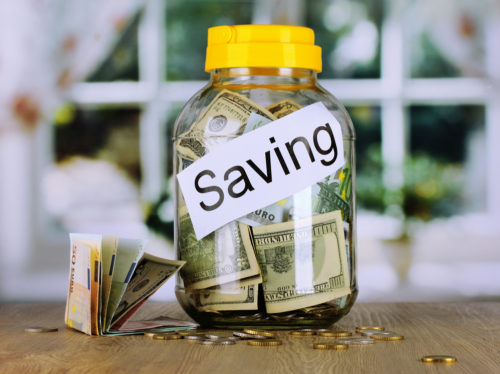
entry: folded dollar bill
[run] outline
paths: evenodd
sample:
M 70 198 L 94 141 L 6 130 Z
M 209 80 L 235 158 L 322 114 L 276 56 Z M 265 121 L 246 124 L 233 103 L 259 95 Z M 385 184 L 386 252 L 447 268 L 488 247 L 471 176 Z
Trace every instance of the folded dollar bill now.
M 91 335 L 115 335 L 140 334 L 147 330 L 168 331 L 193 328 L 197 325 L 190 322 L 174 320 L 164 317 L 146 321 L 131 321 L 129 320 L 154 292 L 158 289 L 183 266 L 186 262 L 164 259 L 144 252 L 144 241 L 136 239 L 125 239 L 110 235 L 70 234 L 71 248 L 69 283 L 65 315 L 65 322 L 67 326 Z

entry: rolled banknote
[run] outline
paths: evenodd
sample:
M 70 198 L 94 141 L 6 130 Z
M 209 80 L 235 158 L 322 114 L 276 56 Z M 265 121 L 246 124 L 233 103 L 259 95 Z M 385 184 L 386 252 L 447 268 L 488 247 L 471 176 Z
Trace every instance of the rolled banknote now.
M 256 113 L 270 119 L 276 118 L 267 110 L 246 97 L 237 93 L 226 90 L 222 90 L 212 101 L 198 119 L 194 122 L 186 133 L 180 135 L 176 143 L 176 147 L 178 152 L 190 159 L 196 160 L 214 149 L 218 146 L 243 133 L 246 124 L 251 113 Z
M 188 262 L 181 270 L 181 275 L 186 288 L 200 289 L 215 286 L 260 274 L 259 268 L 251 241 L 248 225 L 234 221 L 227 224 L 199 241 L 196 238 L 189 214 L 186 207 L 179 207 L 179 223 L 182 234 L 179 238 L 179 247 L 180 259 Z
M 190 296 L 193 296 L 195 307 L 199 310 L 213 310 L 217 311 L 232 310 L 258 310 L 258 286 L 262 281 L 261 275 L 238 281 L 206 289 L 198 290 Z
M 266 107 L 266 109 L 274 115 L 278 119 L 283 117 L 303 107 L 294 101 L 290 99 L 286 99 L 279 102 Z
M 267 313 L 279 313 L 294 310 L 319 304 L 350 294 L 349 270 L 341 216 L 339 210 L 332 212 L 326 213 L 295 221 L 263 226 L 252 227 L 253 236 L 259 264 L 262 272 L 263 282 L 263 291 Z

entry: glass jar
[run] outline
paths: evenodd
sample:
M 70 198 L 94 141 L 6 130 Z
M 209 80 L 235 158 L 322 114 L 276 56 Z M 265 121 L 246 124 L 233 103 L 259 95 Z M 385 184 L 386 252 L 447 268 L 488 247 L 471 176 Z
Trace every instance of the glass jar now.
M 264 328 L 284 328 L 327 327 L 348 313 L 357 296 L 356 267 L 355 167 L 354 128 L 347 112 L 337 99 L 317 83 L 317 72 L 321 72 L 321 49 L 314 45 L 314 32 L 306 27 L 267 25 L 217 26 L 209 29 L 206 68 L 210 73 L 210 82 L 189 100 L 176 120 L 173 143 L 176 185 L 175 245 L 179 259 L 187 261 L 177 278 L 176 296 L 184 310 L 202 326 L 221 328 L 259 327 Z M 343 149 L 344 162 L 340 166 L 328 169 L 328 175 L 307 182 L 307 171 L 304 177 L 308 187 L 295 189 L 290 195 L 282 196 L 271 204 L 257 205 L 238 218 L 230 221 L 197 239 L 186 201 L 192 198 L 180 185 L 179 173 L 202 163 L 206 154 L 217 154 L 221 163 L 228 162 L 239 152 L 224 154 L 230 142 L 239 137 L 258 148 L 263 142 L 250 136 L 258 128 L 278 119 L 292 119 L 302 110 L 314 103 L 322 103 L 331 119 L 328 123 L 339 128 L 338 150 Z M 287 183 L 288 172 L 309 170 L 297 162 L 317 161 L 321 153 L 323 165 L 330 166 L 324 140 L 307 141 L 304 137 L 296 137 L 278 152 L 266 154 L 266 162 L 281 163 L 281 186 L 289 191 L 295 187 Z M 260 199 L 267 191 L 253 191 L 249 180 L 241 189 L 242 175 L 228 189 L 234 210 L 240 209 L 238 194 L 250 192 Z M 216 187 L 205 188 L 204 192 L 212 192 L 211 202 L 206 204 L 200 223 L 212 224 L 211 209 L 215 210 Z M 313 134 L 326 134 L 328 129 L 318 127 Z M 260 169 L 262 179 L 271 176 Z M 229 168 L 224 180 L 232 180 Z M 276 140 L 269 137 L 269 147 Z M 207 172 L 204 176 L 209 180 L 212 175 Z

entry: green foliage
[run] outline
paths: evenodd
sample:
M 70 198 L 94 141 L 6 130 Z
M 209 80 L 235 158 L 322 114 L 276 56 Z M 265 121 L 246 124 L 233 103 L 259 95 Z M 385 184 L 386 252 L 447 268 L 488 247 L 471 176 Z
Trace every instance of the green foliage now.
M 207 31 L 209 27 L 223 25 L 246 24 L 251 23 L 253 0 L 213 0 L 209 1 L 201 0 L 168 0 L 166 10 L 166 36 L 167 50 L 166 63 L 168 80 L 208 80 L 208 75 L 204 69 L 207 39 Z
M 459 164 L 445 164 L 425 154 L 412 155 L 405 160 L 404 167 L 404 184 L 399 190 L 391 190 L 384 186 L 381 175 L 383 163 L 379 146 L 373 146 L 367 150 L 365 163 L 360 171 L 357 181 L 356 195 L 359 206 L 366 209 L 384 213 L 393 205 L 400 205 L 406 219 L 411 218 L 417 218 L 423 220 L 428 220 L 435 217 L 444 216 L 449 216 L 456 213 L 460 202 L 463 183 L 463 174 Z

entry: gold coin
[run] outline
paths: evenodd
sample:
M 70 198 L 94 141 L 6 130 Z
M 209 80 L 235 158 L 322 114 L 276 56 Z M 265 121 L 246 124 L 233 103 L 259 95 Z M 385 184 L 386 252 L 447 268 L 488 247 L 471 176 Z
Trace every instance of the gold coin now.
M 176 334 L 181 335 L 181 336 L 197 334 L 198 332 L 195 330 L 180 330 L 182 331 L 177 331 Z
M 182 337 L 181 335 L 173 334 L 157 334 L 153 336 L 154 341 L 155 340 L 177 340 L 182 339 Z
M 157 333 L 151 332 L 147 332 L 143 334 L 145 335 L 143 336 L 153 339 L 154 337 L 155 336 L 159 334 Z
M 447 355 L 428 355 L 421 358 L 422 363 L 423 362 L 434 363 L 453 363 L 457 361 L 455 357 Z
M 277 334 L 271 331 L 262 330 L 252 329 L 244 329 L 243 332 L 252 335 L 259 335 L 271 338 L 275 338 Z
M 247 343 L 248 345 L 255 346 L 278 346 L 282 344 L 282 342 L 281 340 L 273 339 L 259 340 L 261 339 L 257 340 L 248 340 Z
M 303 329 L 299 330 L 295 330 L 290 332 L 290 335 L 297 336 L 311 336 L 315 335 L 316 332 L 314 330 L 310 329 Z
M 33 327 L 29 327 L 24 329 L 25 332 L 34 333 L 39 333 L 54 332 L 58 331 L 58 328 L 42 327 L 37 326 Z
M 377 326 L 359 326 L 357 327 L 356 328 L 356 332 L 358 332 L 358 333 L 364 330 L 375 330 L 384 331 L 385 329 L 385 327 Z
M 352 333 L 348 331 L 344 331 L 338 330 L 339 331 L 333 330 L 327 330 L 325 331 L 319 331 L 316 333 L 320 336 L 329 337 L 347 337 L 352 336 Z
M 404 340 L 404 337 L 405 336 L 394 333 L 388 334 L 378 333 L 380 334 L 372 334 L 370 337 L 376 340 L 392 341 L 403 340 Z
M 338 343 L 330 344 L 318 343 L 313 345 L 313 349 L 332 350 L 343 350 L 348 349 L 349 346 L 346 344 L 342 344 Z

